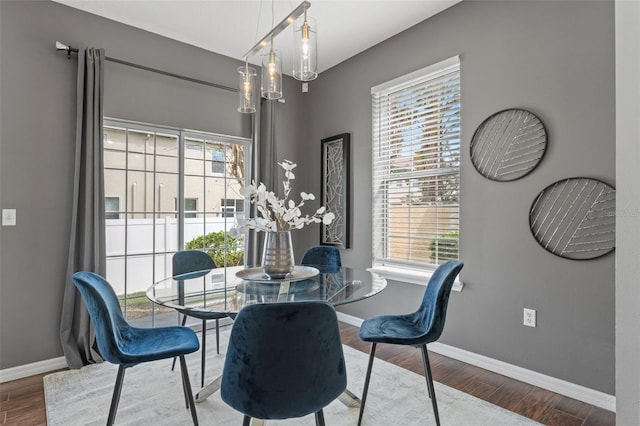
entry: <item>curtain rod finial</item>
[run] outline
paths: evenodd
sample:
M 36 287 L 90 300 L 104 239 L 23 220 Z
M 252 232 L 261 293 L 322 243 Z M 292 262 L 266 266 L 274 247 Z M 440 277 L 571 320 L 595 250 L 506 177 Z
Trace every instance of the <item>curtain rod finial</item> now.
M 71 58 L 71 51 L 72 51 L 71 47 L 68 46 L 58 41 L 57 40 L 55 45 L 57 51 L 67 51 L 67 59 L 70 60 Z

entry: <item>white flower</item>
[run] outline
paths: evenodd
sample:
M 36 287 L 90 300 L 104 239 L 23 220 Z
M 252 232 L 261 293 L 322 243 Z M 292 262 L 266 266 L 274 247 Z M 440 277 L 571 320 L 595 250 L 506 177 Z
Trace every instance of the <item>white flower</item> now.
M 286 159 L 279 164 L 284 170 L 286 179 L 283 183 L 284 193 L 284 199 L 278 199 L 274 192 L 268 190 L 262 182 L 257 185 L 254 181 L 240 189 L 240 194 L 249 199 L 251 203 L 256 205 L 258 217 L 249 219 L 237 218 L 237 225 L 231 229 L 231 233 L 234 237 L 249 229 L 255 229 L 259 231 L 286 231 L 294 229 L 300 229 L 311 223 L 319 223 L 330 224 L 336 216 L 326 211 L 326 207 L 322 206 L 312 215 L 302 216 L 301 208 L 308 200 L 316 200 L 312 193 L 300 192 L 301 201 L 297 203 L 293 200 L 288 198 L 291 190 L 291 180 L 295 179 L 295 175 L 292 171 L 297 165 Z
M 297 167 L 297 164 L 293 163 L 290 161 L 285 159 L 282 163 L 277 163 L 286 171 L 290 171 Z
M 329 212 L 325 214 L 322 219 L 323 224 L 327 225 L 331 223 L 335 217 L 336 216 L 332 213 Z
M 251 195 L 251 194 L 256 192 L 256 188 L 255 185 L 251 184 L 241 188 L 239 191 L 242 196 L 246 197 Z

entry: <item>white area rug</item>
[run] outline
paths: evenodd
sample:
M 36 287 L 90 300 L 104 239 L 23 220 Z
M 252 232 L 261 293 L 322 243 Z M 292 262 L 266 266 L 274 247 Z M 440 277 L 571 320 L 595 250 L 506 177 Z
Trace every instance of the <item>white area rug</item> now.
M 170 371 L 171 359 L 131 367 L 126 371 L 121 398 L 115 421 L 116 425 L 192 425 L 191 416 L 185 405 L 178 364 L 175 371 Z M 47 375 L 44 379 L 47 418 L 49 426 L 105 425 L 118 366 L 106 363 Z M 424 377 L 383 361 L 375 359 L 363 424 L 385 426 L 436 425 Z M 441 422 L 442 426 L 499 426 L 539 425 L 538 423 L 441 384 L 435 383 Z M 242 425 L 242 415 L 227 406 L 216 392 L 205 401 L 196 404 L 200 425 Z M 348 375 L 348 389 L 360 396 L 369 355 L 344 346 Z M 337 400 L 324 409 L 327 425 L 357 425 L 358 408 L 349 408 Z M 206 379 L 212 379 L 221 374 L 228 331 L 221 333 L 221 355 L 215 354 L 214 343 L 207 347 Z M 198 388 L 200 381 L 200 352 L 186 357 L 193 387 Z M 314 415 L 285 421 L 269 421 L 266 425 L 314 425 Z

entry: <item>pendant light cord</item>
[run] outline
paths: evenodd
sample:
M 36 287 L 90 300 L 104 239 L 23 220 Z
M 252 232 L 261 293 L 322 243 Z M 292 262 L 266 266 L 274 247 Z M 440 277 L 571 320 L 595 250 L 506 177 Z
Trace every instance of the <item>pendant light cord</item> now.
M 256 29 L 254 38 L 254 42 L 256 42 L 258 39 L 259 26 L 261 18 L 261 14 L 263 1 L 261 0 L 259 6 L 259 10 L 258 17 L 256 25 Z
M 271 19 L 271 27 L 275 26 L 274 25 L 274 10 L 275 0 L 272 0 L 272 5 L 271 10 L 272 14 Z

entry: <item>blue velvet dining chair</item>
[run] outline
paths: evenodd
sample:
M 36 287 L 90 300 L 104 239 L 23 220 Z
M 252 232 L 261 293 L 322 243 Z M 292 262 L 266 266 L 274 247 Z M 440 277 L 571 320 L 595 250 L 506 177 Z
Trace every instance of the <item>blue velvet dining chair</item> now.
M 315 412 L 316 425 L 324 425 L 323 408 L 339 396 L 346 388 L 347 381 L 344 358 L 336 312 L 330 304 L 320 301 L 301 301 L 299 302 L 269 303 L 249 305 L 240 310 L 234 322 L 227 351 L 221 384 L 221 398 L 231 407 L 244 414 L 244 425 L 249 425 L 251 418 L 264 419 L 285 419 L 301 417 Z
M 421 348 L 428 391 L 437 425 L 440 425 L 439 415 L 429 359 L 426 345 L 439 339 L 444 327 L 449 297 L 455 278 L 463 267 L 463 263 L 459 261 L 448 261 L 437 268 L 429 280 L 421 305 L 416 312 L 402 315 L 379 315 L 367 319 L 362 323 L 359 334 L 360 339 L 372 343 L 361 403 L 358 425 L 362 422 L 371 373 L 377 343 L 383 343 L 412 346 Z
M 314 266 L 322 272 L 331 272 L 334 270 L 339 270 L 341 266 L 341 261 L 340 252 L 335 246 L 315 246 L 307 249 L 301 260 L 301 265 Z
M 197 250 L 184 250 L 175 253 L 172 259 L 172 276 L 175 278 L 181 275 L 190 274 L 201 271 L 209 271 L 217 267 L 215 262 L 209 254 L 203 251 Z M 208 320 L 216 320 L 216 345 L 218 355 L 220 350 L 219 323 L 220 319 L 226 318 L 226 314 L 215 312 L 208 312 L 177 309 L 183 315 L 182 326 L 186 324 L 187 316 L 202 320 L 201 353 L 201 387 L 204 387 L 205 366 L 206 352 L 206 324 Z M 172 371 L 175 366 L 176 359 L 173 360 Z
M 79 291 L 88 310 L 95 333 L 98 350 L 105 360 L 119 366 L 106 426 L 112 425 L 115 419 L 126 369 L 141 363 L 176 357 L 180 358 L 183 390 L 187 406 L 190 410 L 194 425 L 199 425 L 185 359 L 185 355 L 196 351 L 200 348 L 197 336 L 191 329 L 182 327 L 139 328 L 130 326 L 122 314 L 118 298 L 110 284 L 100 275 L 90 272 L 77 272 L 72 277 L 72 281 Z

